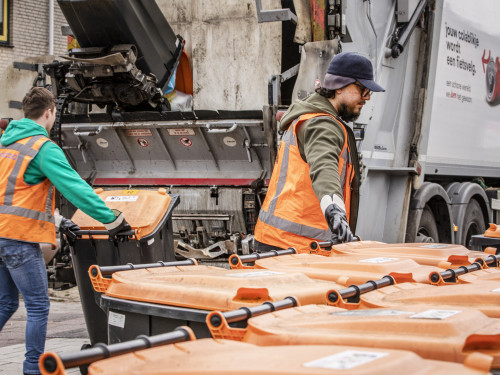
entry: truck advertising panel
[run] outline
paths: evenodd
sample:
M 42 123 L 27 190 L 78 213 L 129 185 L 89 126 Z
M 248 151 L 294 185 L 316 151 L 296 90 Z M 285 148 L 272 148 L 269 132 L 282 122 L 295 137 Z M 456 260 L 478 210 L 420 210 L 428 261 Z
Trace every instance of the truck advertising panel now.
M 431 61 L 435 61 L 435 81 L 428 84 L 432 102 L 427 153 L 423 158 L 426 163 L 426 173 L 436 174 L 496 177 L 500 176 L 500 82 L 500 30 L 498 26 L 500 10 L 500 3 L 486 0 L 469 1 L 465 0 L 444 0 L 440 25 L 433 31 L 439 35 L 438 44 L 434 46 L 432 53 L 438 55 Z

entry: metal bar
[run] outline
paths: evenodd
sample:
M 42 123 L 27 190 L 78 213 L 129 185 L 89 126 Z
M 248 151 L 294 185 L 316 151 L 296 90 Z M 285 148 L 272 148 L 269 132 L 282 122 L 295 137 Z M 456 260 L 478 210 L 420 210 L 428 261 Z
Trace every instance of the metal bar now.
M 272 257 L 285 255 L 296 254 L 295 248 L 290 248 L 283 250 L 273 250 L 262 253 L 255 253 L 238 257 L 232 257 L 230 260 L 232 265 L 237 265 L 239 259 L 243 263 L 247 263 L 257 261 L 255 260 L 262 259 Z
M 167 333 L 149 337 L 144 335 L 139 336 L 134 340 L 115 344 L 107 345 L 100 343 L 96 344 L 92 348 L 76 352 L 62 353 L 58 356 L 66 369 L 83 365 L 87 365 L 96 361 L 132 352 L 143 349 L 190 340 L 191 336 L 190 332 L 182 327 L 178 327 L 174 331 Z M 55 355 L 48 355 L 43 360 L 42 365 L 47 373 L 54 373 L 57 369 L 57 361 Z
M 259 23 L 267 22 L 284 21 L 291 21 L 297 25 L 298 20 L 296 14 L 292 13 L 290 9 L 263 10 L 262 11 L 262 7 L 261 0 L 256 0 L 256 5 L 258 20 Z
M 97 268 L 99 269 L 102 276 L 110 275 L 116 272 L 149 268 L 168 267 L 186 266 L 193 265 L 197 264 L 194 259 L 188 259 L 184 261 L 179 261 L 167 262 L 159 261 L 154 263 L 146 264 L 139 264 L 135 265 L 131 263 L 125 265 L 111 266 L 106 266 L 102 267 L 92 268 L 91 273 L 94 278 L 98 276 Z
M 237 322 L 249 319 L 252 317 L 258 316 L 267 313 L 280 310 L 287 308 L 299 306 L 297 300 L 293 297 L 287 297 L 281 301 L 273 302 L 266 302 L 261 305 L 256 306 L 248 308 L 249 307 L 243 307 L 237 310 L 230 311 L 221 313 L 226 320 L 229 323 Z M 215 327 L 219 327 L 222 323 L 221 317 L 217 315 L 213 315 L 210 320 L 210 323 Z
M 204 120 L 193 120 L 171 121 L 162 121 L 132 122 L 117 121 L 111 124 L 108 122 L 96 122 L 91 124 L 96 127 L 100 126 L 110 128 L 124 128 L 131 129 L 138 128 L 140 129 L 157 127 L 162 128 L 207 128 L 208 124 L 212 129 L 221 128 L 229 128 L 236 124 L 237 126 L 258 127 L 262 127 L 264 122 L 260 119 L 246 119 L 242 120 L 234 119 L 230 119 L 226 120 L 214 120 L 210 121 Z M 73 123 L 66 123 L 61 126 L 72 129 L 73 127 L 84 126 L 89 127 L 89 123 Z
M 231 216 L 226 214 L 212 214 L 208 216 L 204 214 L 174 214 L 173 213 L 172 218 L 176 220 L 214 220 L 227 221 L 231 220 Z
M 363 294 L 377 289 L 381 287 L 389 286 L 394 284 L 394 279 L 390 276 L 386 276 L 376 281 L 369 281 L 363 284 L 359 285 L 352 285 L 347 288 L 342 289 L 337 291 L 338 295 L 335 293 L 330 293 L 328 296 L 329 301 L 334 303 L 337 302 L 339 294 L 343 299 L 352 298 L 356 298 Z
M 248 141 L 248 146 L 249 152 L 253 151 L 255 155 L 256 155 L 260 170 L 263 171 L 263 167 L 261 159 L 258 154 L 256 150 L 253 149 L 252 144 L 253 142 L 247 129 L 246 126 L 242 126 L 242 127 L 249 142 Z

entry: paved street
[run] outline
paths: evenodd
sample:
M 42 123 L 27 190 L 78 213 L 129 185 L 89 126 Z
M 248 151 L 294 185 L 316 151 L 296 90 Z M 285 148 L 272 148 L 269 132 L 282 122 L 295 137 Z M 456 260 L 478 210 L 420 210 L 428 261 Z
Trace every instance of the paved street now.
M 49 316 L 47 340 L 45 350 L 58 353 L 79 350 L 84 343 L 89 343 L 88 337 L 82 312 L 77 287 L 63 291 L 59 291 L 49 290 L 51 301 L 51 307 Z M 24 338 L 26 314 L 22 300 L 19 309 L 9 321 L 0 333 L 0 375 L 17 375 L 22 374 L 22 363 L 24 359 Z M 67 370 L 68 374 L 79 374 L 79 368 Z

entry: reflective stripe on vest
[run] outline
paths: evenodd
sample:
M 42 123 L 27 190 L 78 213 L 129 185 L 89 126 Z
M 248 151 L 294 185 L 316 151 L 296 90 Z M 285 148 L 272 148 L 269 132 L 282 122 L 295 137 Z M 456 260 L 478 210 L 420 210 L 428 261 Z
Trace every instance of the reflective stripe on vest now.
M 338 120 L 332 116 L 325 113 L 316 113 L 301 116 L 294 121 L 284 135 L 282 139 L 281 147 L 284 147 L 274 196 L 272 196 L 267 210 L 261 209 L 259 216 L 259 220 L 266 224 L 283 231 L 305 237 L 321 241 L 327 241 L 331 239 L 331 231 L 292 221 L 280 217 L 275 214 L 276 208 L 278 201 L 287 181 L 287 173 L 289 166 L 290 146 L 297 146 L 296 127 L 300 121 L 301 123 L 312 118 L 325 116 L 332 117 L 338 122 Z M 342 189 L 344 193 L 344 198 L 346 205 L 346 213 L 349 219 L 350 203 L 350 186 L 353 176 L 347 137 L 347 133 L 342 122 L 340 124 L 344 132 L 345 140 L 339 158 L 339 175 Z
M 31 242 L 44 242 L 55 243 L 55 231 L 53 209 L 54 186 L 47 180 L 32 186 L 24 183 L 24 174 L 30 162 L 37 154 L 39 150 L 46 142 L 50 141 L 46 136 L 39 135 L 30 137 L 6 146 L 0 146 L 0 158 L 7 158 L 12 160 L 4 170 L 2 186 L 5 188 L 0 193 L 4 200 L 0 205 L 0 215 L 11 215 L 20 219 L 4 217 L 0 219 L 1 232 L 0 237 L 24 240 Z M 17 227 L 22 218 L 27 219 L 26 223 L 27 227 L 25 231 Z M 47 223 L 38 225 L 33 220 Z M 31 202 L 29 196 L 36 196 L 37 201 L 31 197 Z M 32 235 L 23 232 L 33 231 Z M 24 202 L 21 206 L 16 201 Z M 9 224 L 11 220 L 15 221 Z

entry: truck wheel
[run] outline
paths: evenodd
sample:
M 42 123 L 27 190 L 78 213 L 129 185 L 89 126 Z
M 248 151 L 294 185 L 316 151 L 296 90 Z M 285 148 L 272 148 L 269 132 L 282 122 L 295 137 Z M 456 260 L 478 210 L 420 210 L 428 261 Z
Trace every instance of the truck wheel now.
M 476 199 L 471 199 L 467 206 L 464 217 L 461 243 L 468 248 L 472 235 L 484 234 L 486 227 L 484 218 L 482 210 L 479 203 Z
M 430 243 L 439 242 L 439 237 L 437 225 L 432 211 L 428 205 L 426 205 L 423 211 L 421 216 L 416 238 L 416 242 L 423 243 Z

